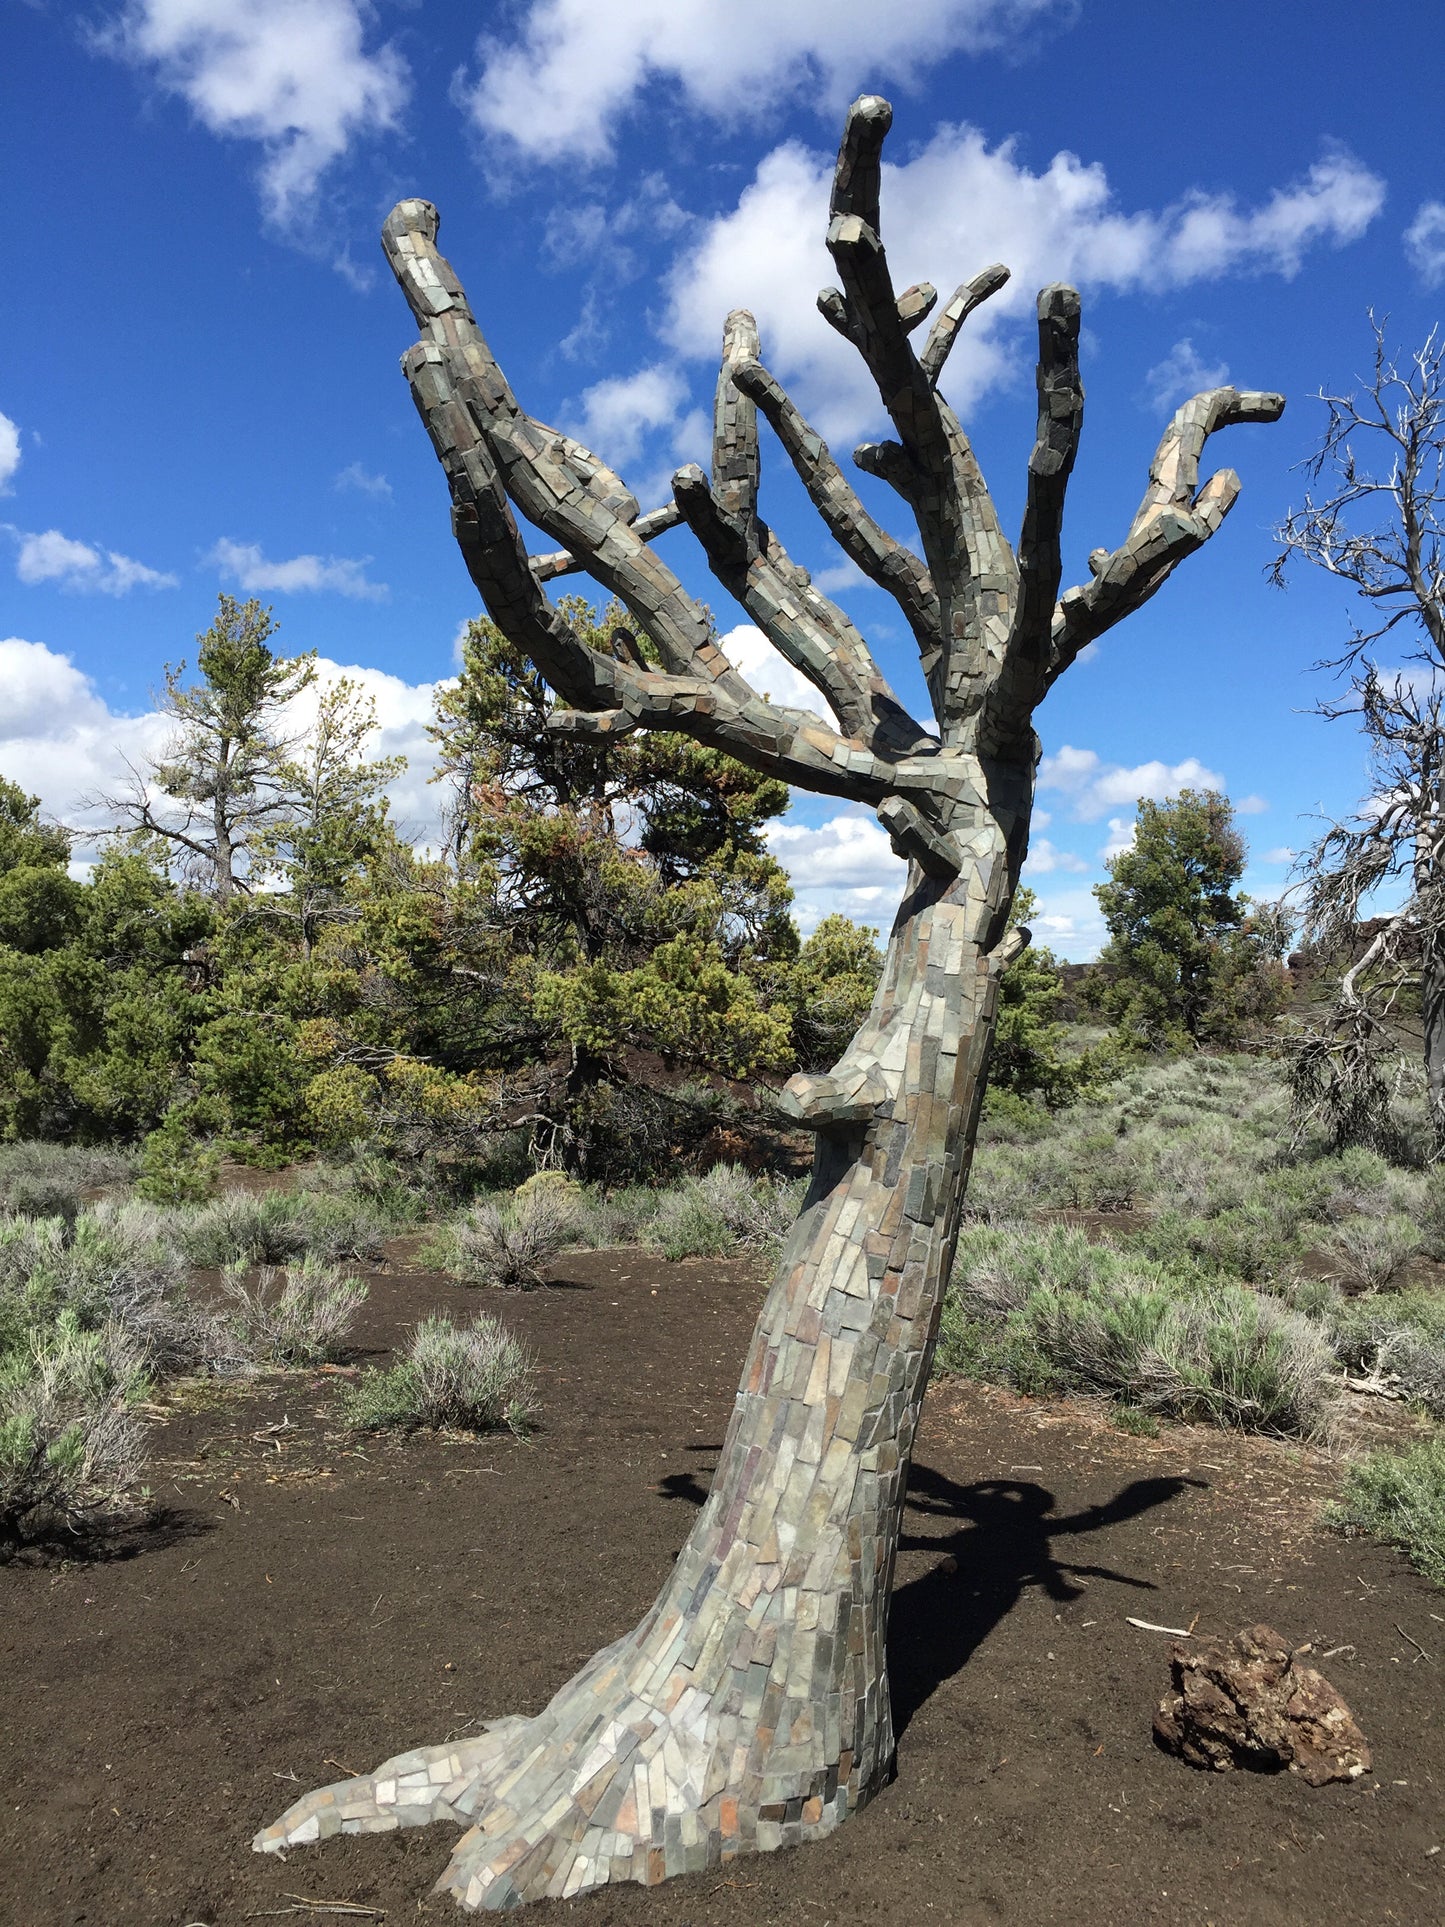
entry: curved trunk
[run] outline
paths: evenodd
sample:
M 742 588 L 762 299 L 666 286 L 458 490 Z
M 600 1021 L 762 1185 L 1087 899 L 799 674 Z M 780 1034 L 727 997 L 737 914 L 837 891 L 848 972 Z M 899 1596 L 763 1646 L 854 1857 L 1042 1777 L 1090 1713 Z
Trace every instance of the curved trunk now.
M 627 1878 L 648 1883 L 744 1852 L 791 1844 L 832 1831 L 888 1778 L 894 1753 L 885 1652 L 889 1600 L 911 1452 L 959 1223 L 1003 954 L 984 940 L 1001 929 L 1012 876 L 999 838 L 990 856 L 948 887 L 912 869 L 874 1006 L 844 1060 L 828 1079 L 807 1080 L 803 1109 L 831 1111 L 803 1210 L 787 1244 L 757 1326 L 711 1493 L 658 1600 L 637 1629 L 595 1656 L 535 1720 L 504 1720 L 478 1740 L 401 1755 L 370 1776 L 310 1795 L 256 1841 L 267 1850 L 330 1834 L 447 1819 L 470 1827 L 440 1883 L 467 1907 L 497 1909 Z M 868 1116 L 847 1121 L 849 1091 Z

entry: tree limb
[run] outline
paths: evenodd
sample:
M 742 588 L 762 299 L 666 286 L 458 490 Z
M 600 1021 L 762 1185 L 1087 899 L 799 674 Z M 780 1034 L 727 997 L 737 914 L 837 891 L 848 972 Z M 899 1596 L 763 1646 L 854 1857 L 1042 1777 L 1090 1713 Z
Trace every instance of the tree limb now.
M 1225 387 L 1203 392 L 1181 406 L 1161 440 L 1151 465 L 1149 485 L 1123 544 L 1112 552 L 1095 551 L 1090 558 L 1093 581 L 1068 590 L 1057 604 L 1052 623 L 1052 644 L 1045 680 L 1047 688 L 1074 659 L 1082 647 L 1144 605 L 1185 557 L 1199 549 L 1217 530 L 1239 494 L 1240 481 L 1233 469 L 1222 469 L 1198 488 L 1198 464 L 1207 438 L 1219 429 L 1236 423 L 1277 421 L 1285 408 L 1284 396 Z

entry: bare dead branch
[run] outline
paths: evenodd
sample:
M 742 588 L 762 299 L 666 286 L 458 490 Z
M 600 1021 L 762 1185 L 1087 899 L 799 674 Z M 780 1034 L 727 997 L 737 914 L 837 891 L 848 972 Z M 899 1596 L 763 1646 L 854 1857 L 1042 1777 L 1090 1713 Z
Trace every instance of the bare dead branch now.
M 993 264 L 959 286 L 934 323 L 920 357 L 920 363 L 931 385 L 937 386 L 945 364 L 964 322 L 985 301 L 1003 288 L 1010 278 L 1010 270 L 1002 264 Z

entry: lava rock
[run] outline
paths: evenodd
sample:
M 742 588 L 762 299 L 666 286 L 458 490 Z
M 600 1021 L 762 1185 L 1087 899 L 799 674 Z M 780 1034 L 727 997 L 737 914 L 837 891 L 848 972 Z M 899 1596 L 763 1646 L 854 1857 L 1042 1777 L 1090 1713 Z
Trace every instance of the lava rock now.
M 1316 1669 L 1302 1662 L 1273 1628 L 1262 1624 L 1243 1630 L 1227 1642 L 1206 1638 L 1172 1647 L 1171 1689 L 1160 1702 L 1152 1720 L 1156 1742 L 1192 1765 L 1222 1771 L 1237 1767 L 1296 1772 L 1312 1786 L 1357 1778 L 1371 1770 L 1370 1748 L 1340 1694 Z

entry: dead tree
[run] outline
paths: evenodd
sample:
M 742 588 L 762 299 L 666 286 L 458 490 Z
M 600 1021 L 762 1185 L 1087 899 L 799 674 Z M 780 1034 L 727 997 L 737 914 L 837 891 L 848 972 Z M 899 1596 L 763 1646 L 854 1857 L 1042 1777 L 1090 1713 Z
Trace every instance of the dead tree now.
M 1371 612 L 1341 656 L 1320 665 L 1346 674 L 1346 694 L 1318 707 L 1329 718 L 1358 717 L 1370 749 L 1370 795 L 1354 819 L 1332 825 L 1302 861 L 1301 907 L 1304 936 L 1318 954 L 1338 960 L 1341 972 L 1333 1007 L 1300 1038 L 1293 1071 L 1297 1112 L 1325 1119 L 1338 1141 L 1373 1141 L 1389 1136 L 1391 1068 L 1400 1066 L 1401 1019 L 1418 1007 L 1430 1120 L 1436 1155 L 1445 1152 L 1445 733 L 1441 733 L 1445 651 L 1445 347 L 1434 332 L 1402 368 L 1387 350 L 1383 327 L 1371 317 L 1375 356 L 1371 380 L 1359 395 L 1322 395 L 1329 413 L 1319 446 L 1305 464 L 1312 484 L 1325 480 L 1322 496 L 1311 491 L 1280 527 L 1281 550 L 1272 570 L 1277 583 L 1298 556 L 1353 587 Z M 1379 646 L 1400 644 L 1399 668 L 1381 668 L 1374 658 Z M 1361 917 L 1379 894 L 1387 907 L 1361 933 Z
M 898 437 L 857 450 L 857 464 L 893 485 L 916 517 L 923 559 L 884 533 L 765 365 L 751 315 L 729 316 L 717 389 L 711 476 L 687 466 L 674 477 L 675 506 L 648 516 L 603 460 L 524 413 L 477 327 L 455 274 L 436 250 L 437 210 L 403 201 L 387 222 L 384 245 L 424 335 L 402 364 L 450 484 L 455 535 L 487 610 L 571 707 L 558 726 L 590 732 L 681 730 L 791 784 L 873 806 L 909 869 L 874 1006 L 834 1070 L 792 1079 L 785 1104 L 818 1135 L 813 1178 L 759 1319 L 711 1493 L 655 1604 L 637 1628 L 598 1653 L 537 1717 L 505 1719 L 476 1738 L 401 1755 L 370 1775 L 306 1796 L 255 1842 L 268 1851 L 334 1834 L 445 1820 L 467 1829 L 439 1885 L 468 1907 L 500 1909 L 626 1879 L 644 1883 L 830 1833 L 885 1783 L 895 1755 L 884 1644 L 907 1471 L 956 1238 L 1001 973 L 1018 946 L 1005 927 L 1025 852 L 1037 761 L 1032 711 L 1084 645 L 1140 606 L 1218 527 L 1240 488 L 1229 470 L 1197 487 L 1201 449 L 1218 427 L 1277 418 L 1283 398 L 1216 388 L 1183 405 L 1160 441 L 1140 508 L 1119 548 L 1093 552 L 1090 581 L 1059 596 L 1061 511 L 1082 425 L 1078 294 L 1056 285 L 1039 295 L 1038 421 L 1019 548 L 1006 541 L 971 446 L 937 386 L 961 324 L 1007 277 L 993 267 L 956 290 L 917 351 L 909 337 L 936 305 L 931 286 L 894 291 L 879 232 L 880 157 L 892 110 L 869 96 L 850 109 L 834 180 L 828 243 L 841 282 L 818 305 L 867 362 Z M 929 730 L 905 713 L 855 625 L 790 558 L 758 510 L 758 414 L 776 432 L 827 527 L 848 557 L 896 600 L 918 643 L 935 715 Z M 680 517 L 700 541 L 714 574 L 833 711 L 834 723 L 763 700 L 718 650 L 708 616 L 648 544 Z M 626 605 L 662 662 L 585 648 L 545 598 L 543 579 L 581 568 Z M 513 508 L 559 543 L 561 555 L 528 559 Z

